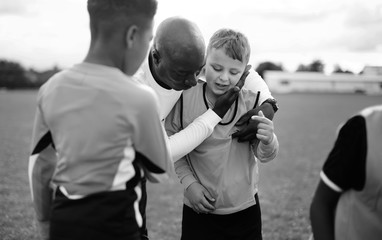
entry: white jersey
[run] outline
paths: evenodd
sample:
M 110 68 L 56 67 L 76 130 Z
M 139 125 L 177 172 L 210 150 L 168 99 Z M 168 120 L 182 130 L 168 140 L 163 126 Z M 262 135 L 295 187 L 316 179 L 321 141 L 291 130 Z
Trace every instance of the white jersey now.
M 32 150 L 29 165 L 29 175 L 33 201 L 37 212 L 38 219 L 42 221 L 49 217 L 51 197 L 50 184 L 51 182 L 61 190 L 68 198 L 75 199 L 81 198 L 91 194 L 108 191 L 122 190 L 126 188 L 126 183 L 137 174 L 133 166 L 137 152 L 146 157 L 144 164 L 146 170 L 155 173 L 163 173 L 173 168 L 164 131 L 159 119 L 155 93 L 151 89 L 132 81 L 118 69 L 101 65 L 86 63 L 82 63 L 57 74 L 41 87 L 38 96 L 38 104 L 34 126 L 32 142 Z

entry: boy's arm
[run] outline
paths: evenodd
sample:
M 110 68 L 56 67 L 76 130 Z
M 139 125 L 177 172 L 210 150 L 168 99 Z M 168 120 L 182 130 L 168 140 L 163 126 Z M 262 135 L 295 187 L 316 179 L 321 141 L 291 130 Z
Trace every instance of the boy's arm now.
M 333 190 L 329 187 L 321 180 L 320 180 L 311 204 L 310 209 L 310 216 L 313 234 L 315 240 L 334 240 L 335 230 L 334 226 L 335 216 L 335 210 L 341 193 Z
M 51 185 L 51 180 L 56 166 L 57 158 L 55 149 L 53 147 L 53 142 L 49 130 L 44 122 L 39 106 L 38 107 L 36 113 L 34 122 L 30 157 L 28 167 L 28 174 L 32 200 L 38 222 L 37 223 L 42 239 L 48 239 L 49 228 L 50 212 L 53 195 L 53 191 Z
M 208 191 L 196 178 L 185 156 L 179 160 L 175 162 L 175 170 L 177 174 L 180 181 L 184 188 L 184 194 L 185 198 L 187 198 L 189 203 L 194 211 L 198 213 L 207 213 L 211 211 L 215 210 L 215 208 L 212 204 L 215 200 Z
M 260 141 L 252 145 L 255 156 L 262 162 L 267 162 L 272 160 L 277 156 L 279 149 L 279 143 L 276 135 L 274 133 L 272 142 L 269 144 L 265 144 Z
M 139 102 L 140 105 L 137 105 L 136 114 L 126 113 L 126 118 L 132 118 L 131 114 L 136 116 L 128 122 L 134 122 L 133 141 L 135 150 L 145 157 L 141 159 L 147 174 L 147 178 L 151 181 L 156 182 L 160 181 L 162 177 L 167 177 L 166 172 L 171 175 L 174 174 L 174 170 L 170 150 L 168 144 L 168 139 L 163 126 L 160 121 L 158 103 L 155 93 L 152 90 L 145 93 L 147 94 L 141 98 Z M 148 110 L 143 112 L 142 109 Z
M 258 122 L 251 119 L 252 116 L 258 115 L 258 111 L 262 111 L 265 116 L 269 119 L 272 120 L 278 108 L 277 102 L 271 94 L 269 88 L 265 82 L 258 73 L 251 69 L 250 74 L 249 74 L 245 83 L 244 87 L 254 92 L 260 92 L 259 106 L 254 106 L 254 108 L 242 116 L 239 120 L 236 125 L 241 126 L 245 126 L 231 136 L 234 138 L 238 138 L 239 143 L 240 142 L 252 141 L 256 140 L 256 135 Z
M 184 144 L 188 144 L 188 141 L 183 141 L 173 136 L 182 136 L 177 133 L 185 133 L 188 131 L 182 131 L 184 125 L 181 123 L 182 119 L 181 115 L 183 110 L 183 96 L 181 96 L 166 118 L 165 121 L 165 128 L 170 140 L 170 146 L 173 151 L 175 143 L 180 145 Z M 186 156 L 180 156 L 174 164 L 175 171 L 181 184 L 183 185 L 186 190 L 193 182 L 197 182 L 196 178 L 193 174 L 193 172 L 186 159 Z M 190 152 L 193 150 L 191 148 Z M 174 153 L 172 152 L 172 153 L 174 157 Z
M 177 175 L 180 182 L 184 188 L 184 190 L 188 190 L 186 189 L 192 184 L 198 181 L 194 175 L 192 170 L 186 159 L 186 157 L 183 157 L 174 163 L 175 171 Z
M 277 137 L 274 133 L 273 122 L 264 116 L 261 110 L 258 115 L 253 117 L 255 121 L 259 121 L 258 128 L 256 133 L 256 137 L 258 140 L 253 141 L 252 148 L 254 152 L 256 157 L 262 162 L 267 162 L 272 160 L 278 155 L 279 145 Z

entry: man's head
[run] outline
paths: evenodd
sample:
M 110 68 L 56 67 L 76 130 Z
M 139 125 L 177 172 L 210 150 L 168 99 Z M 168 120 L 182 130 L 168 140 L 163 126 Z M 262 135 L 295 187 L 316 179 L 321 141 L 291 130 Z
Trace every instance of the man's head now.
M 249 60 L 250 54 L 250 46 L 247 38 L 242 33 L 229 29 L 221 29 L 214 33 L 210 40 L 207 51 L 206 65 L 204 69 L 208 88 L 210 93 L 210 97 L 216 97 L 224 94 L 229 89 L 235 86 L 244 72 Z
M 190 21 L 179 17 L 173 17 L 165 20 L 159 25 L 155 35 L 153 47 L 150 51 L 151 65 L 151 70 L 156 81 L 162 86 L 169 89 L 180 90 L 184 90 L 196 85 L 197 76 L 204 65 L 205 57 L 205 44 L 203 36 L 197 25 Z
M 148 48 L 153 35 L 153 18 L 156 13 L 157 5 L 156 0 L 88 0 L 88 10 L 90 18 L 91 38 L 91 44 L 89 52 L 94 51 L 91 55 L 100 58 L 105 57 L 110 59 L 109 65 L 114 65 L 129 75 L 133 75 L 139 67 L 147 53 Z M 101 59 L 95 59 L 96 62 Z

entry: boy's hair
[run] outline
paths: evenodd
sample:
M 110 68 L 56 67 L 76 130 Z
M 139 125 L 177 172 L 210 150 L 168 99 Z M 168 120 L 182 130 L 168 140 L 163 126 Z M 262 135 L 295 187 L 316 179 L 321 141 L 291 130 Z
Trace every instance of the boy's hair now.
M 145 28 L 147 23 L 151 22 L 155 15 L 157 10 L 157 0 L 88 0 L 87 4 L 87 8 L 89 13 L 90 19 L 90 24 L 92 32 L 97 32 L 97 29 L 102 26 L 104 30 L 105 29 L 109 29 L 110 35 L 114 31 L 121 27 L 134 24 L 139 26 Z
M 207 55 L 212 48 L 219 49 L 223 48 L 226 54 L 234 60 L 238 60 L 242 62 L 248 63 L 250 55 L 250 46 L 247 37 L 243 34 L 237 31 L 230 29 L 220 29 L 214 33 L 210 39 L 207 49 Z

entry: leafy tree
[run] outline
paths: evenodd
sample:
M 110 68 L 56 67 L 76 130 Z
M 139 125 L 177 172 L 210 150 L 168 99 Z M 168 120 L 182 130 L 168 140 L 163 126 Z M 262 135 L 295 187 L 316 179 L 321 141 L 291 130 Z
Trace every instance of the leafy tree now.
M 274 63 L 268 61 L 260 63 L 257 67 L 256 70 L 260 76 L 264 79 L 264 73 L 266 70 L 270 70 L 283 71 L 283 69 L 282 65 L 278 65 Z
M 0 88 L 14 89 L 19 88 L 25 88 L 30 86 L 30 84 L 25 74 L 25 71 L 23 67 L 18 63 L 2 59 L 0 59 Z
M 324 68 L 324 64 L 319 60 L 314 60 L 309 66 L 311 72 L 323 72 Z
M 309 66 L 307 66 L 303 64 L 299 64 L 298 68 L 297 68 L 296 72 L 309 72 L 310 71 Z
M 320 61 L 322 60 L 315 60 L 311 63 L 307 65 L 300 64 L 297 69 L 296 72 L 323 72 L 324 68 L 324 64 Z
M 333 72 L 334 73 L 340 73 L 355 74 L 351 71 L 347 70 L 343 70 L 339 65 L 335 65 Z

